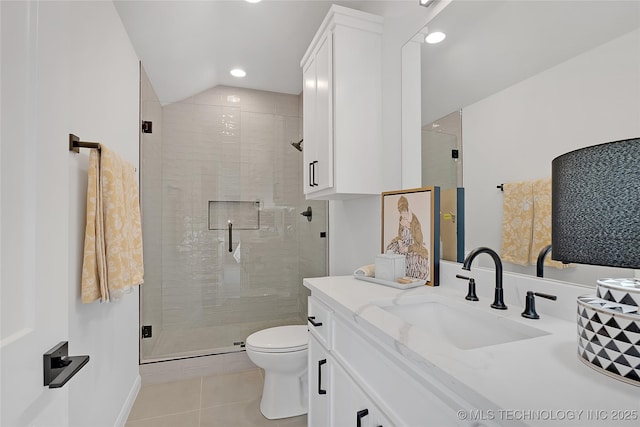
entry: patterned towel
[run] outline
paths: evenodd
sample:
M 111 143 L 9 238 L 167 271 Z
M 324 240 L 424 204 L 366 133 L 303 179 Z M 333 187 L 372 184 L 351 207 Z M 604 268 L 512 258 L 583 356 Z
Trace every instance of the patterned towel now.
M 537 258 L 540 252 L 543 248 L 551 243 L 551 178 L 537 180 L 533 182 L 533 202 L 534 206 L 533 221 L 533 233 L 530 256 L 530 263 L 534 266 L 537 262 Z M 552 261 L 550 253 L 545 259 L 545 266 L 548 266 L 561 269 L 569 266 L 557 261 Z
M 142 237 L 138 189 L 133 166 L 119 157 L 116 153 L 101 145 L 101 151 L 92 148 L 90 156 L 87 197 L 87 217 L 86 221 L 82 278 L 82 303 L 90 303 L 98 300 L 105 302 L 118 299 L 132 287 L 143 283 L 143 273 Z
M 503 261 L 525 266 L 529 264 L 533 229 L 533 188 L 531 182 L 504 183 L 502 235 L 502 250 L 501 257 Z

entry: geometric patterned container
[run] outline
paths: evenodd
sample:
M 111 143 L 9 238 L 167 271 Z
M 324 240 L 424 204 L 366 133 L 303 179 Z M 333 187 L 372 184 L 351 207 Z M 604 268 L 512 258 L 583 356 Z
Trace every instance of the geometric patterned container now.
M 577 317 L 578 353 L 580 360 L 595 370 L 622 381 L 635 385 L 640 387 L 640 314 L 638 305 L 630 305 L 594 296 L 580 296 L 577 300 Z M 598 295 L 604 295 L 608 290 L 601 292 L 598 288 Z
M 608 279 L 599 279 L 597 282 L 597 296 L 606 300 L 632 306 L 640 306 L 640 281 L 632 278 L 626 279 Z

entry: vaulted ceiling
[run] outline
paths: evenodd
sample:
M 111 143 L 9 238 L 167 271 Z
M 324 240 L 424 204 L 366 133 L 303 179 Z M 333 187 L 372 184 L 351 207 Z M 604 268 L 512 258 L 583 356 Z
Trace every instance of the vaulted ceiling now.
M 180 100 L 217 85 L 235 86 L 298 95 L 302 89 L 302 75 L 299 62 L 331 5 L 336 4 L 382 15 L 411 8 L 422 9 L 416 0 L 366 1 L 268 0 L 253 4 L 243 0 L 167 1 L 126 0 L 114 2 L 136 51 L 161 102 L 165 104 Z M 231 76 L 228 71 L 239 66 L 247 72 L 247 76 L 241 79 Z

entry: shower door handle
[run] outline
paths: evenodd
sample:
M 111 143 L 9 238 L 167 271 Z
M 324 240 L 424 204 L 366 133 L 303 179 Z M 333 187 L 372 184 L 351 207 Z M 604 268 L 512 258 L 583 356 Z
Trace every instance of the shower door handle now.
M 233 252 L 232 243 L 232 225 L 231 221 L 229 221 L 228 226 L 228 231 L 229 237 L 228 235 L 229 245 L 229 252 Z
M 322 395 L 327 393 L 326 389 L 322 389 L 322 366 L 326 364 L 328 360 L 324 359 L 323 359 L 318 361 L 318 394 Z

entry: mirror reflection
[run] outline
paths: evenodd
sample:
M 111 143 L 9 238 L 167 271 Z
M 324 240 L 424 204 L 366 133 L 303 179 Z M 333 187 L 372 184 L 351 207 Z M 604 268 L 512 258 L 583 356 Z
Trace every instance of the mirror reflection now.
M 460 111 L 456 111 L 423 126 L 421 130 L 421 138 L 422 186 L 439 186 L 443 189 L 449 189 L 462 186 L 462 161 L 461 157 L 462 147 L 462 127 Z
M 478 1 L 454 1 L 433 13 L 426 25 L 403 48 L 403 169 L 423 171 L 423 156 L 410 155 L 423 149 L 421 139 L 411 129 L 410 123 L 420 123 L 419 130 L 452 112 L 462 110 L 463 164 L 465 195 L 465 245 L 468 250 L 481 245 L 501 250 L 503 194 L 496 186 L 506 183 L 544 179 L 551 176 L 551 159 L 574 149 L 606 142 L 640 136 L 640 2 L 614 1 L 548 1 L 544 2 Z M 633 277 L 633 270 L 581 265 L 563 269 L 546 268 L 545 277 L 594 286 L 598 277 Z M 441 43 L 432 45 L 421 42 L 426 34 L 437 29 L 447 35 Z M 523 266 L 505 262 L 505 270 L 535 275 L 535 265 Z M 415 178 L 403 170 L 403 187 L 412 187 Z M 411 93 L 420 93 L 419 113 L 411 105 Z M 482 266 L 490 267 L 489 262 L 479 259 Z
M 462 148 L 462 136 L 461 111 L 456 111 L 423 126 L 421 130 L 422 187 L 435 186 L 440 186 L 441 209 L 440 226 L 441 246 L 440 251 L 442 259 L 446 260 L 462 262 L 464 258 L 464 191 L 462 187 L 462 162 L 461 158 Z

